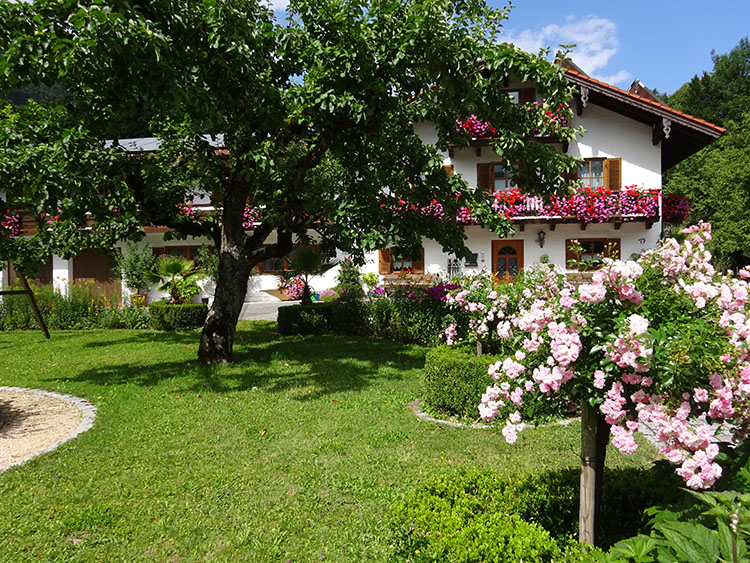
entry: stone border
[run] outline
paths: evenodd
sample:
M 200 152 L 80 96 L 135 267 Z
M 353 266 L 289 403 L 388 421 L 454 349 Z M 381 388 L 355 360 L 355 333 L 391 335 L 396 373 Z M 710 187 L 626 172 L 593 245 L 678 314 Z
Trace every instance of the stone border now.
M 69 441 L 88 430 L 93 426 L 97 410 L 95 406 L 88 400 L 77 396 L 38 389 L 34 389 L 4 386 L 0 386 L 0 391 L 28 392 L 33 394 L 50 396 L 65 401 L 74 405 L 81 411 L 82 419 L 77 428 L 70 434 L 66 437 L 54 443 L 48 447 L 24 459 L 12 463 L 4 469 L 0 469 L 0 473 L 12 467 L 21 465 L 36 457 L 52 451 L 64 443 Z M 2 414 L 0 414 L 0 426 L 2 426 Z
M 499 428 L 499 426 L 475 423 L 469 424 L 462 423 L 438 419 L 431 416 L 422 411 L 420 407 L 421 399 L 417 399 L 406 404 L 407 409 L 415 414 L 419 418 L 426 421 L 442 424 L 454 427 L 463 427 L 477 429 L 486 429 Z M 524 423 L 516 425 L 521 431 L 530 428 L 536 428 L 551 425 L 547 424 L 537 426 Z M 567 425 L 580 418 L 571 418 L 556 421 L 552 424 Z

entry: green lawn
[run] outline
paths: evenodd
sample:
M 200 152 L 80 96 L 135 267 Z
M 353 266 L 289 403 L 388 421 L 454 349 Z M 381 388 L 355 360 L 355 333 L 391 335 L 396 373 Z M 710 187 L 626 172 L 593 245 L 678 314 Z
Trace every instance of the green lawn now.
M 41 388 L 87 397 L 99 408 L 94 428 L 54 452 L 0 474 L 0 559 L 10 561 L 37 560 L 125 560 L 380 561 L 388 559 L 389 547 L 387 520 L 391 503 L 431 476 L 464 468 L 492 467 L 509 474 L 576 465 L 579 450 L 578 423 L 523 431 L 514 447 L 505 444 L 498 431 L 455 428 L 421 421 L 405 409 L 406 403 L 420 396 L 424 349 L 385 341 L 329 336 L 288 338 L 274 335 L 275 323 L 241 323 L 236 342 L 236 364 L 209 370 L 195 366 L 198 333 L 166 334 L 143 331 L 59 331 L 45 342 L 38 332 L 0 333 L 0 382 L 5 385 Z M 643 447 L 633 456 L 608 455 L 612 466 L 642 465 L 655 458 L 653 449 Z

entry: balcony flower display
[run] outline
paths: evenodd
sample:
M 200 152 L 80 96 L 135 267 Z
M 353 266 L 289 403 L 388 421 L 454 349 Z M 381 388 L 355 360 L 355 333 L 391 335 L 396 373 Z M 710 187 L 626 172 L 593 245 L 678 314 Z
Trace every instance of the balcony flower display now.
M 630 221 L 644 217 L 658 217 L 660 192 L 656 190 L 640 190 L 635 186 L 630 186 L 619 192 L 614 192 L 605 187 L 593 188 L 587 186 L 578 189 L 573 195 L 561 197 L 555 196 L 546 204 L 537 196 L 526 196 L 518 188 L 493 194 L 495 198 L 492 208 L 509 219 L 527 217 L 573 219 L 585 223 L 601 223 L 616 219 L 623 221 Z
M 249 203 L 246 203 L 243 218 L 243 230 L 253 230 L 260 222 L 260 213 L 257 208 L 251 207 Z
M 545 99 L 540 102 L 531 102 L 525 104 L 525 108 L 528 113 L 534 113 L 538 123 L 542 123 L 542 127 L 535 130 L 535 136 L 548 136 L 553 134 L 560 129 L 568 126 L 568 120 L 565 114 L 565 107 L 561 104 L 557 107 L 552 107 Z M 475 139 L 483 139 L 497 137 L 498 131 L 490 122 L 481 120 L 478 116 L 472 114 L 461 120 L 456 120 L 456 129 L 457 131 L 466 133 Z
M 9 237 L 16 237 L 20 235 L 21 229 L 21 217 L 19 213 L 15 212 L 7 212 L 0 221 L 0 227 L 4 229 Z
M 683 223 L 687 220 L 690 210 L 690 205 L 688 200 L 684 194 L 674 193 L 664 197 L 663 202 L 663 212 L 664 220 L 671 224 L 679 224 Z
M 196 218 L 198 211 L 196 207 L 192 204 L 177 204 L 178 211 L 181 216 L 191 219 Z

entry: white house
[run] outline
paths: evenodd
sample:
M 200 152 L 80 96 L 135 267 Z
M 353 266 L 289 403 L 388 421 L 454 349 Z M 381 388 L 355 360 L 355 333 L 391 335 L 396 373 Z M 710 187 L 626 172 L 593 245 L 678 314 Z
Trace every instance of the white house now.
M 500 239 L 492 232 L 479 226 L 466 226 L 467 245 L 475 256 L 472 260 L 457 262 L 432 241 L 425 240 L 423 250 L 423 260 L 397 261 L 387 250 L 369 255 L 367 270 L 385 275 L 392 274 L 400 268 L 410 267 L 414 273 L 443 274 L 458 270 L 466 272 L 484 270 L 507 276 L 543 258 L 572 274 L 570 242 L 576 239 L 583 250 L 579 257 L 592 259 L 606 255 L 625 258 L 653 247 L 660 237 L 662 224 L 661 192 L 663 172 L 712 142 L 724 133 L 722 128 L 668 107 L 636 79 L 627 91 L 589 77 L 574 65 L 568 64 L 565 75 L 575 88 L 573 128 L 581 127 L 586 131 L 567 147 L 557 142 L 558 149 L 585 161 L 578 171 L 578 179 L 582 185 L 608 188 L 621 194 L 628 187 L 639 194 L 630 199 L 648 203 L 644 212 L 612 214 L 601 222 L 584 220 L 576 216 L 533 210 L 516 214 L 513 218 L 516 233 L 508 239 Z M 444 164 L 473 185 L 493 191 L 504 191 L 513 183 L 487 141 L 477 137 L 470 148 L 455 149 L 444 154 Z M 540 101 L 531 83 L 510 83 L 507 91 L 521 101 Z M 428 143 L 438 139 L 429 124 L 418 124 L 418 131 Z
M 459 261 L 448 255 L 433 241 L 424 240 L 422 260 L 403 260 L 388 249 L 368 254 L 364 271 L 389 276 L 408 268 L 414 273 L 441 274 L 487 270 L 509 277 L 525 266 L 545 259 L 570 273 L 571 241 L 578 240 L 584 259 L 605 255 L 625 258 L 654 246 L 660 237 L 662 222 L 661 198 L 662 176 L 665 171 L 720 137 L 724 129 L 666 106 L 637 80 L 626 91 L 589 77 L 571 63 L 566 63 L 566 77 L 575 88 L 573 128 L 581 127 L 586 131 L 568 146 L 546 137 L 538 142 L 553 142 L 562 152 L 585 159 L 578 171 L 578 179 L 582 185 L 607 188 L 616 194 L 610 198 L 621 198 L 628 187 L 634 195 L 627 200 L 639 204 L 606 216 L 599 214 L 594 221 L 565 209 L 543 209 L 533 201 L 520 202 L 513 210 L 515 235 L 501 240 L 492 232 L 477 225 L 466 224 L 467 245 L 474 255 L 472 260 Z M 513 183 L 486 139 L 475 138 L 471 147 L 450 150 L 444 154 L 444 163 L 448 170 L 461 175 L 471 185 L 494 192 L 507 190 Z M 90 252 L 70 261 L 55 256 L 40 268 L 39 283 L 51 283 L 64 293 L 73 280 L 93 279 L 106 286 L 112 275 L 105 257 Z M 247 301 L 276 299 L 263 291 L 277 289 L 279 276 L 289 267 L 285 259 L 267 260 L 248 284 Z M 148 227 L 142 244 L 148 244 L 158 252 L 191 258 L 201 245 L 210 245 L 210 240 L 164 241 L 162 227 Z M 510 83 L 507 92 L 521 103 L 540 101 L 532 83 Z M 321 290 L 337 285 L 335 269 L 310 281 L 314 289 Z M 429 123 L 420 123 L 415 126 L 426 142 L 436 142 L 436 135 Z M 154 150 L 155 139 L 130 140 L 138 150 Z M 12 270 L 0 271 L 0 288 L 13 282 Z M 203 298 L 210 298 L 212 287 L 204 284 Z M 207 206 L 209 201 L 195 200 L 195 207 Z

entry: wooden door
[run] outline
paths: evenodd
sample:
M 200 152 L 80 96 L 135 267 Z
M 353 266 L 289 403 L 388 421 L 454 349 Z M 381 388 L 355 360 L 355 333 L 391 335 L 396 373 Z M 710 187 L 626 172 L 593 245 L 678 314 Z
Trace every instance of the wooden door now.
M 492 270 L 496 277 L 500 281 L 509 282 L 514 280 L 523 267 L 523 240 L 494 240 L 492 243 Z
M 111 259 L 100 251 L 92 249 L 88 249 L 83 251 L 73 258 L 73 273 L 74 283 L 79 284 L 91 284 L 93 293 L 97 295 L 103 295 L 108 298 L 111 303 L 117 303 L 121 297 L 121 283 L 118 278 L 110 267 Z

